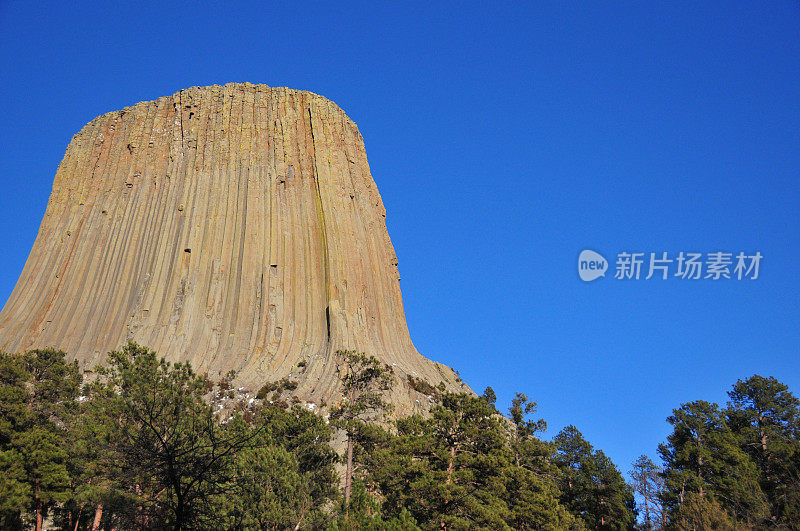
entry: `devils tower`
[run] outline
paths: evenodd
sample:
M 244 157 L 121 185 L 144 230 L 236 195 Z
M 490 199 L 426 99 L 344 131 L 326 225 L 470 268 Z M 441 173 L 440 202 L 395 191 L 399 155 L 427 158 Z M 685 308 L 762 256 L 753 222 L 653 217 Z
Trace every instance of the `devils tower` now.
M 194 88 L 97 117 L 73 137 L 57 170 L 44 218 L 21 276 L 0 315 L 0 349 L 13 352 L 51 346 L 64 350 L 87 368 L 103 362 L 107 352 L 133 340 L 174 361 L 187 361 L 213 378 L 236 370 L 238 383 L 252 388 L 287 377 L 299 384 L 294 393 L 304 401 L 334 403 L 340 395 L 336 350 L 352 349 L 374 355 L 393 368 L 397 383 L 388 396 L 402 414 L 417 409 L 422 396 L 408 386 L 408 377 L 453 389 L 463 387 L 451 369 L 422 357 L 412 344 L 405 320 L 396 256 L 385 225 L 386 212 L 368 165 L 363 140 L 355 124 L 331 101 L 309 92 L 246 83 Z

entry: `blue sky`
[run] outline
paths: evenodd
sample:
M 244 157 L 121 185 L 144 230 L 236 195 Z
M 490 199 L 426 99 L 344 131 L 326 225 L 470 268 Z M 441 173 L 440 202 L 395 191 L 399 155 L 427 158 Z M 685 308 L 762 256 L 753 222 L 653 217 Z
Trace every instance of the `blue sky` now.
M 72 135 L 95 116 L 196 85 L 244 81 L 309 90 L 332 98 L 360 126 L 374 176 L 387 208 L 389 230 L 398 255 L 408 323 L 416 346 L 427 356 L 455 367 L 477 392 L 491 384 L 504 408 L 517 390 L 536 400 L 552 434 L 574 423 L 594 445 L 605 450 L 624 471 L 639 453 L 654 454 L 669 431 L 665 418 L 683 402 L 700 399 L 723 402 L 732 383 L 755 373 L 775 376 L 800 394 L 798 274 L 800 235 L 800 3 L 778 0 L 770 2 L 402 3 L 402 10 L 385 3 L 127 3 L 114 8 L 93 3 L 0 2 L 0 176 L 4 190 L 0 212 L 0 304 L 10 295 L 38 230 L 57 166 Z M 613 260 L 617 252 L 761 252 L 763 256 L 758 280 L 600 280 L 585 284 L 577 276 L 577 255 L 588 247 Z

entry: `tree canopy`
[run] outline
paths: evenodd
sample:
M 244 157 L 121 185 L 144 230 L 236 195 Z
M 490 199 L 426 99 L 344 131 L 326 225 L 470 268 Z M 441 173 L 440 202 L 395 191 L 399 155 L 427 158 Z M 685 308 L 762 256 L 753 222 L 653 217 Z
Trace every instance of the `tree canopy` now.
M 700 400 L 681 404 L 667 419 L 672 431 L 658 450 L 663 466 L 642 455 L 631 466 L 629 485 L 611 459 L 571 424 L 546 441 L 547 422 L 536 417 L 537 404 L 520 392 L 511 400 L 506 417 L 497 410 L 497 396 L 490 387 L 480 395 L 447 392 L 444 388 L 414 378 L 412 389 L 429 397 L 433 404 L 427 413 L 392 419 L 384 394 L 398 383 L 391 368 L 363 353 L 340 351 L 341 403 L 325 411 L 267 398 L 291 389 L 292 381 L 267 382 L 258 394 L 231 388 L 234 373 L 213 382 L 187 364 L 168 362 L 146 348 L 132 343 L 109 354 L 107 363 L 85 378 L 63 352 L 45 348 L 20 354 L 0 354 L 0 529 L 115 529 L 604 529 L 669 529 L 798 528 L 800 499 L 800 403 L 782 382 L 757 375 L 735 382 L 726 407 Z

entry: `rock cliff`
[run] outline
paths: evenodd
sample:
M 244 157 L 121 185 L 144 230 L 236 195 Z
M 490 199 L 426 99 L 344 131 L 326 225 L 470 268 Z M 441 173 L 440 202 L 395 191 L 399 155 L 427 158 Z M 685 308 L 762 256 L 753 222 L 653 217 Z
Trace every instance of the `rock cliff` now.
M 349 348 L 372 354 L 394 368 L 397 382 L 389 397 L 401 415 L 424 407 L 425 395 L 414 391 L 407 376 L 452 389 L 467 389 L 449 368 L 422 357 L 413 346 L 405 320 L 396 257 L 385 224 L 386 212 L 368 166 L 364 143 L 356 126 L 338 106 L 323 97 L 307 92 L 246 83 L 194 88 L 97 117 L 74 136 L 59 167 L 41 227 L 19 281 L 0 315 L 0 350 L 13 351 L 49 346 L 63 349 L 88 368 L 103 361 L 107 352 L 132 339 L 175 361 L 190 361 L 196 370 L 214 378 L 237 370 L 237 383 L 252 390 L 285 377 L 298 383 L 293 395 L 306 402 L 335 404 L 341 397 L 335 351 Z

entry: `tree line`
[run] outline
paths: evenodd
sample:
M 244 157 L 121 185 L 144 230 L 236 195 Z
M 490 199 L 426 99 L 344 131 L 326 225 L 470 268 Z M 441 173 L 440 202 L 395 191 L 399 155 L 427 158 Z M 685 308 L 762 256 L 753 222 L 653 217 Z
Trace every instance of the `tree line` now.
M 499 413 L 491 387 L 481 395 L 458 394 L 410 377 L 408 384 L 434 401 L 429 414 L 390 420 L 391 407 L 382 397 L 397 382 L 393 370 L 373 357 L 350 351 L 337 352 L 343 400 L 325 416 L 285 397 L 297 385 L 287 379 L 265 384 L 255 397 L 246 399 L 231 389 L 232 373 L 215 382 L 182 363 L 169 363 L 147 348 L 132 343 L 109 354 L 108 362 L 86 379 L 63 352 L 47 349 L 0 356 L 0 529 L 117 529 L 671 529 L 798 528 L 800 496 L 797 399 L 777 379 L 755 376 L 734 386 L 726 409 L 703 401 L 684 404 L 667 419 L 675 430 L 659 449 L 662 467 L 643 455 L 634 463 L 629 483 L 603 451 L 593 447 L 573 425 L 563 429 L 549 441 L 540 438 L 547 424 L 536 416 L 536 403 L 518 393 L 505 414 Z M 220 396 L 235 404 L 223 409 Z
M 800 403 L 786 385 L 773 378 L 755 375 L 747 379 L 738 381 L 728 393 L 729 401 L 724 408 L 715 403 L 700 400 L 682 404 L 667 419 L 673 430 L 657 451 L 664 466 L 658 466 L 646 456 L 639 457 L 633 464 L 631 474 L 632 484 L 641 501 L 642 527 L 646 529 L 800 529 Z

